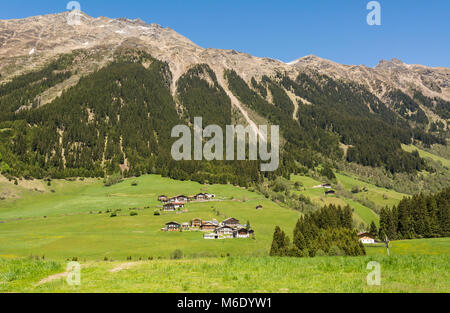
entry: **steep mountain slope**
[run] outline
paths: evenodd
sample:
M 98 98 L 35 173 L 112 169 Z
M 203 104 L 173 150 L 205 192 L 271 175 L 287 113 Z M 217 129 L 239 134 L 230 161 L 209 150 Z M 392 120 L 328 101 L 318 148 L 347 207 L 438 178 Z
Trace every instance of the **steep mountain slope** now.
M 450 108 L 450 69 L 404 64 L 397 60 L 390 62 L 383 61 L 375 68 L 342 65 L 312 56 L 287 64 L 267 58 L 259 58 L 231 50 L 204 49 L 170 29 L 138 20 L 95 18 L 80 13 L 80 25 L 69 25 L 67 13 L 33 17 L 21 20 L 0 21 L 0 150 L 3 173 L 16 176 L 100 176 L 121 170 L 127 174 L 160 173 L 176 178 L 228 182 L 245 185 L 262 179 L 256 162 L 174 162 L 170 157 L 171 138 L 170 131 L 173 125 L 191 123 L 194 116 L 203 116 L 206 124 L 224 125 L 235 122 L 253 125 L 267 123 L 280 125 L 283 145 L 281 166 L 275 175 L 284 175 L 344 157 L 347 161 L 375 167 L 382 167 L 391 172 L 411 172 L 427 169 L 426 163 L 415 153 L 403 152 L 401 145 L 419 141 L 426 145 L 446 143 Z

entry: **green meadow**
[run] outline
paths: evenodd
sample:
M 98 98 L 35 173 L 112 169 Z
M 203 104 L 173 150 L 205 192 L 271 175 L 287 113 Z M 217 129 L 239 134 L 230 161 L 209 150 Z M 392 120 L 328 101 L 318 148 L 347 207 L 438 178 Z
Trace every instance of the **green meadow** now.
M 154 175 L 149 175 L 127 180 L 111 187 L 104 187 L 101 181 L 95 180 L 70 182 L 62 181 L 53 182 L 51 187 L 55 192 L 27 194 L 20 198 L 0 201 L 0 257 L 11 257 L 44 256 L 49 259 L 63 260 L 75 258 L 82 260 L 102 260 L 106 258 L 116 260 L 126 260 L 129 256 L 134 259 L 167 258 L 176 249 L 182 250 L 184 255 L 193 257 L 230 255 L 235 256 L 268 255 L 275 225 L 279 226 L 291 233 L 299 216 L 298 212 L 281 206 L 264 198 L 260 194 L 229 185 L 221 185 L 207 186 L 192 182 L 180 182 Z M 255 238 L 227 240 L 204 240 L 202 232 L 181 232 L 169 233 L 160 231 L 167 222 L 174 221 L 181 223 L 197 218 L 221 221 L 228 217 L 235 217 L 245 224 L 249 221 L 255 232 Z M 162 213 L 157 217 L 153 212 L 160 209 L 161 205 L 157 200 L 158 195 L 164 194 L 170 196 L 182 194 L 190 195 L 204 191 L 217 194 L 216 200 L 205 202 L 192 202 L 186 205 L 187 213 Z M 119 209 L 117 217 L 111 217 L 108 211 Z M 263 205 L 263 210 L 256 210 L 257 205 Z M 137 212 L 138 216 L 130 216 L 130 212 Z M 131 186 L 134 181 L 138 186 Z
M 235 257 L 170 260 L 158 260 L 131 262 L 82 262 L 80 286 L 69 286 L 65 278 L 65 264 L 61 262 L 24 260 L 0 260 L 0 292 L 36 292 L 40 293 L 55 292 L 151 292 L 165 293 L 170 292 L 196 292 L 215 293 L 222 292 L 267 293 L 314 293 L 326 292 L 339 293 L 420 292 L 435 293 L 450 292 L 450 256 L 440 255 L 341 257 L 299 258 Z M 367 267 L 373 260 L 380 264 L 381 285 L 369 285 L 366 278 L 372 269 Z
M 446 292 L 450 291 L 449 272 L 450 240 L 445 238 L 391 242 L 389 258 L 383 245 L 367 246 L 367 257 L 273 258 L 268 257 L 275 225 L 280 225 L 292 238 L 292 230 L 300 213 L 269 200 L 258 193 L 230 185 L 202 185 L 197 183 L 176 181 L 155 175 L 147 175 L 105 188 L 101 180 L 93 179 L 71 181 L 54 180 L 49 187 L 43 181 L 20 181 L 18 185 L 0 179 L 0 194 L 8 196 L 0 201 L 0 292 Z M 227 217 L 234 217 L 246 224 L 248 220 L 255 231 L 255 238 L 226 240 L 204 240 L 201 232 L 162 232 L 161 228 L 169 221 L 187 222 L 194 218 L 223 220 Z M 311 188 L 321 183 L 309 177 L 296 176 L 291 179 L 301 181 L 304 187 L 301 192 L 320 204 L 349 204 L 355 209 L 355 218 L 369 222 L 377 219 L 375 213 L 355 200 L 333 196 L 325 198 L 323 189 Z M 158 217 L 153 213 L 162 206 L 156 199 L 161 194 L 172 196 L 180 194 L 191 195 L 200 192 L 208 192 L 218 195 L 215 201 L 188 203 L 184 213 L 162 213 Z M 66 263 L 73 259 L 81 263 L 81 286 L 69 286 L 66 281 Z M 382 285 L 370 286 L 366 283 L 367 263 L 374 260 L 382 266 Z M 393 204 L 400 199 L 401 195 L 361 183 L 368 188 L 368 196 L 374 199 L 386 193 Z M 357 183 L 353 177 L 338 174 L 338 181 L 347 189 Z M 174 260 L 170 257 L 176 249 L 182 250 L 182 259 Z M 116 210 L 118 217 L 112 217 L 110 212 Z M 256 205 L 263 205 L 263 210 L 256 210 Z M 131 216 L 130 212 L 137 212 L 138 216 Z
M 395 256 L 400 255 L 412 255 L 416 254 L 421 255 L 445 255 L 450 256 L 450 238 L 434 238 L 432 239 L 420 239 L 410 240 L 394 241 L 390 242 L 389 247 L 390 256 L 391 255 Z M 386 255 L 386 248 L 385 244 L 375 244 L 373 245 L 366 245 L 366 251 L 368 255 Z

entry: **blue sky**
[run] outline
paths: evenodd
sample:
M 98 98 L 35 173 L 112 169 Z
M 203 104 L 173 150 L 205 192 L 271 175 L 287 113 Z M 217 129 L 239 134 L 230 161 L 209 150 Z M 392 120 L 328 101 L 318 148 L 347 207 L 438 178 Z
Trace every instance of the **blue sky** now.
M 381 59 L 399 58 L 407 63 L 415 63 L 433 66 L 450 66 L 450 0 L 379 0 L 381 6 L 382 26 L 369 26 L 366 22 L 366 17 L 369 12 L 365 7 L 370 0 L 257 0 L 128 0 L 124 1 L 106 0 L 79 0 L 82 11 L 94 17 L 98 16 L 140 18 L 147 22 L 170 27 L 203 47 L 229 49 L 233 49 L 262 57 L 269 57 L 287 62 L 306 55 L 312 54 L 344 64 L 363 64 L 374 67 Z M 64 11 L 68 1 L 54 0 L 26 1 L 14 0 L 0 0 L 0 19 L 22 18 L 37 15 Z

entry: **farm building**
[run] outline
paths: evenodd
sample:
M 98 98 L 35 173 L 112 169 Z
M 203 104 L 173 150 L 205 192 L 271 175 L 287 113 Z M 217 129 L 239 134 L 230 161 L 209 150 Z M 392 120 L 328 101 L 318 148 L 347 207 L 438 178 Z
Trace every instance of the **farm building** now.
M 208 198 L 208 196 L 204 193 L 200 193 L 196 195 L 193 198 L 196 200 L 207 200 Z
M 263 206 L 261 205 L 259 205 L 255 208 L 258 210 L 262 210 L 263 208 Z
M 179 223 L 175 222 L 170 222 L 166 224 L 166 231 L 179 231 L 181 229 L 181 225 Z
M 202 223 L 201 227 L 200 227 L 202 231 L 215 231 L 215 229 L 216 229 L 218 225 L 215 223 L 211 221 L 206 221 Z
M 254 232 L 253 230 L 249 230 L 245 228 L 241 228 L 239 229 L 234 231 L 233 233 L 233 237 L 238 238 L 249 238 L 252 234 L 253 236 Z
M 164 211 L 168 212 L 172 212 L 178 209 L 184 208 L 184 203 L 178 202 L 172 202 L 174 203 L 169 203 L 164 205 L 163 208 Z
M 219 235 L 226 236 L 232 236 L 233 234 L 233 228 L 232 228 L 228 226 L 223 226 L 215 229 L 215 233 Z
M 168 198 L 167 196 L 163 195 L 162 195 L 158 197 L 158 201 L 163 202 L 167 202 Z
M 363 232 L 359 233 L 358 232 L 359 241 L 364 244 L 374 244 L 375 242 L 375 240 L 369 233 Z
M 197 228 L 201 227 L 202 223 L 203 223 L 202 219 L 198 218 L 194 218 L 196 219 L 191 220 L 191 227 L 197 227 Z
M 335 195 L 336 193 L 336 191 L 332 190 L 327 190 L 329 191 L 325 191 L 325 195 Z
M 183 230 L 189 230 L 190 226 L 189 223 L 182 223 L 181 226 Z
M 170 203 L 179 202 L 185 203 L 188 202 L 189 198 L 183 195 L 178 195 L 180 196 L 173 197 L 168 200 Z
M 238 227 L 239 226 L 240 226 L 239 220 L 238 220 L 234 218 L 229 218 L 225 220 L 222 223 L 223 226 L 228 226 L 234 228 Z

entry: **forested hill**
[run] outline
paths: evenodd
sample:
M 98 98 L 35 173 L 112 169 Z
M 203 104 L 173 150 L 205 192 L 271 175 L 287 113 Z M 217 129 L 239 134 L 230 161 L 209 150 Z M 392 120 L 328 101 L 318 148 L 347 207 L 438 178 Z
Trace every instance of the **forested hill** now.
M 89 34 L 90 41 L 77 45 L 63 15 L 52 15 L 36 20 L 26 19 L 20 25 L 13 21 L 0 27 L 0 43 L 6 42 L 10 33 L 8 27 L 15 26 L 17 39 L 12 46 L 0 46 L 0 170 L 3 175 L 14 177 L 100 177 L 120 172 L 127 176 L 136 176 L 146 173 L 156 173 L 182 180 L 191 179 L 202 182 L 238 184 L 244 186 L 261 181 L 264 177 L 285 176 L 343 162 L 381 169 L 389 173 L 416 173 L 420 171 L 436 171 L 416 152 L 403 151 L 402 145 L 418 144 L 425 147 L 437 144 L 445 146 L 449 135 L 448 117 L 450 110 L 447 94 L 446 69 L 423 69 L 396 64 L 399 78 L 408 67 L 411 78 L 421 74 L 422 80 L 411 81 L 410 90 L 391 78 L 382 66 L 367 71 L 367 76 L 360 81 L 354 69 L 327 63 L 323 60 L 305 58 L 291 65 L 268 59 L 257 58 L 237 52 L 201 48 L 168 28 L 125 20 L 96 19 L 84 16 L 77 35 Z M 216 124 L 222 127 L 229 124 L 274 124 L 280 126 L 282 146 L 280 168 L 274 173 L 261 173 L 257 161 L 175 162 L 169 153 L 175 139 L 171 137 L 172 127 L 179 124 L 191 125 L 195 116 L 203 117 L 204 125 Z M 24 49 L 27 28 L 48 26 L 41 32 L 40 47 L 28 52 Z M 59 48 L 55 54 L 56 37 Z M 305 63 L 314 65 L 306 70 Z M 98 39 L 110 36 L 100 43 Z

